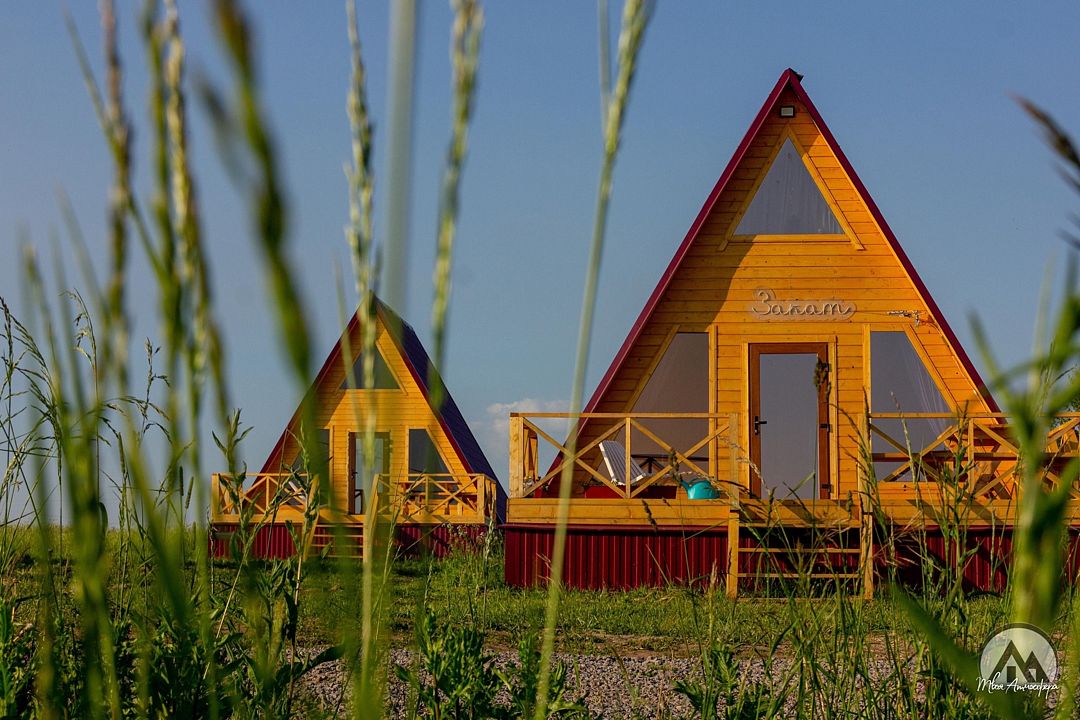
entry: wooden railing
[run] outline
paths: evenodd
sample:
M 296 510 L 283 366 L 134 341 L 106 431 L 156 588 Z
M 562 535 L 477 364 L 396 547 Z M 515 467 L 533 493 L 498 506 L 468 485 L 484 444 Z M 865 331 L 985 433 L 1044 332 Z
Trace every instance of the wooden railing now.
M 490 516 L 494 516 L 494 506 L 497 496 L 494 479 L 480 473 L 465 475 L 427 473 L 402 476 L 377 476 L 375 485 L 382 492 L 390 490 L 388 510 L 395 522 L 412 523 L 482 523 Z
M 745 454 L 738 449 L 738 423 L 736 414 L 681 413 L 510 413 L 510 495 L 515 498 L 529 497 L 557 482 L 566 464 L 570 463 L 576 476 L 592 484 L 605 486 L 617 495 L 629 499 L 641 496 L 649 488 L 658 484 L 677 484 L 681 476 L 694 476 L 707 479 L 719 487 L 737 484 L 732 463 L 726 463 L 721 467 L 720 456 L 731 458 Z M 617 441 L 625 451 L 623 478 L 631 478 L 634 463 L 643 469 L 645 477 L 635 482 L 621 482 L 610 477 L 601 455 L 600 444 L 608 440 Z M 701 421 L 705 428 L 688 443 L 684 440 L 678 448 L 648 425 L 649 421 Z M 554 421 L 566 421 L 577 441 L 571 452 L 570 438 L 562 442 L 540 426 Z M 541 468 L 541 446 L 554 453 L 554 461 L 547 470 Z
M 482 523 L 493 513 L 497 495 L 494 479 L 484 474 L 412 474 L 404 476 L 375 475 L 372 495 L 366 501 L 380 508 L 380 496 L 387 501 L 382 511 L 397 522 L 414 523 Z M 220 473 L 212 475 L 211 518 L 213 522 L 238 522 L 243 508 L 253 508 L 256 521 L 272 515 L 279 520 L 301 520 L 309 502 L 306 475 L 293 473 L 261 473 L 254 475 L 250 485 L 241 489 L 232 486 L 231 475 Z M 328 505 L 331 489 L 323 488 L 325 512 L 333 512 Z M 338 516 L 349 513 L 336 512 Z
M 958 418 L 954 415 L 931 413 L 874 413 L 869 416 L 867 426 L 872 447 L 885 444 L 889 450 L 871 453 L 872 462 L 898 464 L 883 476 L 876 478 L 879 488 L 897 482 L 961 483 L 976 497 L 1013 497 L 1017 489 L 1017 475 L 1020 452 L 1005 415 L 997 413 L 975 414 Z M 1066 463 L 1080 457 L 1080 413 L 1061 414 L 1046 437 L 1042 462 L 1044 479 L 1050 486 L 1060 481 L 1060 473 Z M 932 423 L 942 428 L 930 442 L 909 448 L 912 431 Z M 893 428 L 884 428 L 885 421 L 891 421 Z
M 253 480 L 247 488 L 237 487 L 230 474 L 216 473 L 212 475 L 211 494 L 211 520 L 215 522 L 237 522 L 243 507 L 253 505 L 255 514 L 266 514 L 277 499 L 277 516 L 283 520 L 301 518 L 308 503 L 307 493 L 302 489 L 307 486 L 306 475 L 293 473 L 259 473 L 252 476 Z

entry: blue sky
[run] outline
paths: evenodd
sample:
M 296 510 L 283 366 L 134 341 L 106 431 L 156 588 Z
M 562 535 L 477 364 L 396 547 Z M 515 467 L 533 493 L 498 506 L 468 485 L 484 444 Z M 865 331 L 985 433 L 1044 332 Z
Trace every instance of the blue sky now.
M 1027 96 L 1053 113 L 1067 129 L 1080 133 L 1080 100 L 1073 73 L 1080 64 L 1077 3 L 724 3 L 659 2 L 646 36 L 616 174 L 588 385 L 596 384 L 767 93 L 785 67 L 793 66 L 954 328 L 972 353 L 970 314 L 979 315 L 1002 362 L 1018 362 L 1028 353 L 1041 280 L 1067 253 L 1059 235 L 1077 201 L 1056 175 L 1052 156 L 1010 95 Z M 502 479 L 506 474 L 506 413 L 510 408 L 563 409 L 568 395 L 600 152 L 596 10 L 590 2 L 488 2 L 476 118 L 471 134 L 455 269 L 446 380 Z M 60 4 L 5 4 L 0 24 L 0 294 L 21 309 L 18 245 L 27 240 L 47 257 L 62 228 L 56 190 L 68 194 L 99 267 L 106 261 L 104 201 L 112 171 L 64 28 Z M 344 103 L 349 69 L 344 7 L 338 3 L 258 2 L 256 48 L 270 118 L 284 161 L 291 210 L 290 245 L 321 357 L 341 330 L 333 279 L 335 264 L 349 274 L 343 227 L 348 216 L 343 167 L 350 151 Z M 196 109 L 193 147 L 219 318 L 227 338 L 233 395 L 253 429 L 244 456 L 259 465 L 294 409 L 301 390 L 288 381 L 279 351 L 245 209 L 223 172 L 202 113 Z M 449 128 L 449 12 L 445 3 L 422 2 L 407 303 L 398 309 L 428 340 L 437 191 Z M 388 17 L 384 3 L 360 1 L 361 32 L 376 124 L 377 235 L 383 230 Z M 147 122 L 142 48 L 135 34 L 137 3 L 120 2 L 129 109 L 138 124 L 136 182 L 148 188 Z M 229 80 L 203 2 L 181 3 L 191 67 L 224 86 Z M 132 309 L 137 337 L 156 334 L 154 290 L 141 257 L 133 264 Z M 102 56 L 95 2 L 77 2 L 71 13 L 100 73 Z

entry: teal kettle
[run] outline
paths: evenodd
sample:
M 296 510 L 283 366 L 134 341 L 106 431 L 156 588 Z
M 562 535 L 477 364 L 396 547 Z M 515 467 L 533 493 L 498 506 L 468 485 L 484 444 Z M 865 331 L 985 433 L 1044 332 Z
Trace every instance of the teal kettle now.
M 692 500 L 705 500 L 720 498 L 720 493 L 716 490 L 708 479 L 703 477 L 696 477 L 688 481 L 680 479 L 680 484 L 686 489 L 688 498 Z

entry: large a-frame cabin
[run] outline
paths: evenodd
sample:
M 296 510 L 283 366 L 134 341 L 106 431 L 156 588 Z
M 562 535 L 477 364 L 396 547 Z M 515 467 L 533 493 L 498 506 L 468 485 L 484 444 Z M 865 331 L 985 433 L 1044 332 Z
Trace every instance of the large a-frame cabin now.
M 605 588 L 719 579 L 733 595 L 756 579 L 797 576 L 845 577 L 870 594 L 877 566 L 919 561 L 876 544 L 883 525 L 898 533 L 916 529 L 943 564 L 951 561 L 939 514 L 955 486 L 964 487 L 970 511 L 963 519 L 969 542 L 983 547 L 960 570 L 975 587 L 1001 587 L 1016 505 L 1016 454 L 1004 418 L 912 264 L 792 69 L 781 75 L 697 216 L 582 414 L 510 416 L 510 496 L 505 532 L 507 581 L 519 585 L 539 584 L 548 578 L 563 465 L 572 467 L 564 582 L 574 587 Z M 1064 420 L 1047 441 L 1060 458 L 1076 456 L 1076 418 Z M 552 422 L 577 418 L 574 447 L 552 431 Z
M 506 496 L 482 450 L 412 327 L 380 300 L 373 297 L 371 317 L 375 327 L 371 386 L 365 386 L 363 314 L 358 311 L 330 352 L 309 391 L 316 404 L 317 442 L 330 477 L 307 482 L 306 466 L 301 449 L 301 412 L 298 408 L 258 473 L 248 476 L 238 497 L 226 491 L 228 475 L 216 474 L 212 480 L 211 523 L 214 555 L 227 556 L 244 507 L 253 508 L 251 525 L 257 527 L 253 553 L 261 557 L 284 557 L 298 552 L 287 525 L 299 526 L 315 496 L 322 499 L 306 551 L 358 557 L 363 553 L 365 520 L 370 508 L 380 507 L 379 517 L 394 527 L 394 539 L 403 551 L 422 549 L 440 556 L 451 550 L 455 542 L 474 539 L 503 520 Z M 441 403 L 432 389 L 442 387 Z M 319 495 L 310 488 L 323 482 Z M 372 455 L 364 462 L 364 449 Z

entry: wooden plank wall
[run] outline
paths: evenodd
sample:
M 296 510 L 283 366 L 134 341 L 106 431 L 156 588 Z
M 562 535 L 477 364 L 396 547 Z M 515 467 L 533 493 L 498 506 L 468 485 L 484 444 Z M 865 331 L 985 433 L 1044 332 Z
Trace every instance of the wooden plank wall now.
M 613 382 L 595 410 L 599 412 L 629 412 L 646 381 L 648 372 L 673 330 L 688 332 L 716 331 L 715 412 L 741 414 L 741 446 L 748 455 L 748 344 L 760 342 L 828 342 L 830 349 L 833 427 L 831 452 L 837 499 L 857 490 L 857 434 L 845 414 L 856 418 L 864 411 L 864 397 L 869 397 L 867 359 L 869 330 L 907 330 L 954 410 L 966 404 L 972 413 L 988 410 L 945 336 L 930 316 L 929 308 L 812 119 L 790 92 L 780 103 L 797 105 L 794 119 L 769 118 L 752 143 Z M 855 237 L 732 237 L 734 225 L 774 154 L 788 137 L 792 137 L 833 211 Z M 771 289 L 778 300 L 841 300 L 855 304 L 857 310 L 849 318 L 823 321 L 756 318 L 749 310 L 759 288 Z M 920 320 L 888 314 L 896 311 L 917 312 Z M 722 447 L 717 468 L 729 467 Z M 746 486 L 749 471 L 744 463 L 740 481 Z M 593 437 L 586 428 L 582 445 Z

